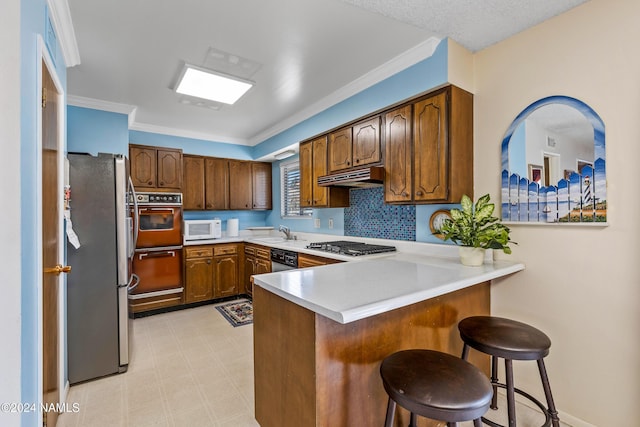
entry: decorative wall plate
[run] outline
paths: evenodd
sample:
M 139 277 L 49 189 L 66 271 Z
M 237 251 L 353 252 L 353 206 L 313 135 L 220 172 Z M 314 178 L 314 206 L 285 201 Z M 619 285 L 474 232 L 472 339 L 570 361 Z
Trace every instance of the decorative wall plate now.
M 433 235 L 438 238 L 444 239 L 443 235 L 439 232 L 442 225 L 446 219 L 451 219 L 451 215 L 449 210 L 445 209 L 441 209 L 434 212 L 431 216 L 429 222 L 430 229 Z

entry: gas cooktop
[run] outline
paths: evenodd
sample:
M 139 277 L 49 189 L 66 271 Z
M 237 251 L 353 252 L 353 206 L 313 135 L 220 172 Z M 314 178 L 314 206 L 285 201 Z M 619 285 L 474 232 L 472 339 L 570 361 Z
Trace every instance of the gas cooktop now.
M 376 254 L 396 251 L 396 247 L 392 246 L 376 245 L 350 241 L 330 241 L 328 242 L 320 242 L 310 243 L 306 248 L 345 255 L 354 256 L 358 256 Z

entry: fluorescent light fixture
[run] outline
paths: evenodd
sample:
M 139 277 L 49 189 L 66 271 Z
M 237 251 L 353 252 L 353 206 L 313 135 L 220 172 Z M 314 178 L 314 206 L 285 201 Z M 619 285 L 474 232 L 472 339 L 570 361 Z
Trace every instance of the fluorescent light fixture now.
M 288 150 L 281 152 L 274 155 L 274 158 L 277 160 L 282 160 L 292 156 L 296 153 L 295 152 L 294 150 Z
M 233 104 L 253 86 L 253 82 L 248 81 L 191 65 L 185 64 L 180 76 L 178 85 L 175 89 L 177 93 L 210 100 L 227 104 Z

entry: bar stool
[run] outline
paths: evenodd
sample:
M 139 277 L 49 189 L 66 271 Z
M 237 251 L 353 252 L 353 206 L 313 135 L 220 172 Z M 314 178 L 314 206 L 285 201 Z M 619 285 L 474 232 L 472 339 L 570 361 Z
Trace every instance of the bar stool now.
M 491 384 L 484 374 L 473 365 L 457 357 L 437 351 L 416 349 L 396 352 L 382 360 L 380 371 L 384 387 L 389 396 L 385 423 L 385 427 L 392 427 L 397 403 L 411 412 L 409 427 L 416 427 L 416 415 L 447 422 L 447 427 L 457 427 L 457 422 L 474 420 L 474 427 L 482 427 L 481 416 L 489 409 L 492 393 Z
M 554 403 L 543 358 L 548 355 L 551 342 L 547 335 L 541 331 L 529 325 L 509 319 L 489 316 L 475 316 L 466 318 L 459 322 L 458 327 L 464 345 L 461 359 L 467 359 L 469 347 L 491 356 L 491 383 L 493 388 L 492 409 L 497 409 L 497 387 L 505 388 L 507 392 L 507 403 L 509 427 L 516 427 L 515 398 L 515 393 L 522 395 L 540 408 L 545 416 L 545 422 L 542 427 L 554 426 L 559 427 L 559 419 Z M 529 394 L 514 387 L 512 360 L 536 360 L 538 367 L 547 403 L 546 407 L 538 400 Z M 498 377 L 498 358 L 505 359 L 506 383 L 500 383 Z M 494 427 L 503 426 L 483 417 L 482 422 Z

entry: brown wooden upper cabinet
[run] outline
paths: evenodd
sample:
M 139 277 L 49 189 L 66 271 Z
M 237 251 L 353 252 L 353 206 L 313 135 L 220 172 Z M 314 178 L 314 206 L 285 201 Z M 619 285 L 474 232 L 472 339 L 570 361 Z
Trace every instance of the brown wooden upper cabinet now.
M 329 171 L 333 172 L 345 169 L 381 162 L 380 123 L 380 117 L 376 116 L 329 134 L 328 152 L 329 166 Z
M 272 167 L 271 163 L 253 162 L 251 166 L 252 170 L 252 189 L 253 209 L 258 210 L 268 210 L 272 209 Z
M 229 209 L 229 163 L 228 159 L 220 158 L 213 158 L 207 157 L 205 160 L 205 209 L 210 210 L 225 210 Z
M 205 160 L 202 156 L 183 155 L 183 187 L 182 191 L 183 195 L 183 209 L 188 210 L 199 210 L 204 209 L 205 203 Z
M 348 188 L 333 187 L 320 187 L 317 183 L 317 178 L 327 174 L 327 136 L 323 136 L 313 140 L 307 141 L 300 144 L 299 154 L 300 176 L 300 207 L 307 207 L 319 208 L 330 207 L 349 207 L 349 192 Z
M 234 160 L 229 160 L 229 190 L 230 209 L 235 210 L 255 209 L 256 210 L 266 210 L 272 208 L 271 167 L 270 163 L 251 162 Z
M 136 188 L 147 189 L 155 189 L 173 191 L 180 191 L 182 186 L 182 150 L 149 146 L 129 145 L 130 169 L 130 174 L 133 184 Z
M 385 203 L 458 203 L 464 193 L 473 198 L 473 95 L 454 86 L 449 86 L 443 89 L 418 100 L 385 113 Z

